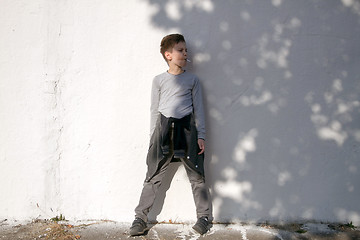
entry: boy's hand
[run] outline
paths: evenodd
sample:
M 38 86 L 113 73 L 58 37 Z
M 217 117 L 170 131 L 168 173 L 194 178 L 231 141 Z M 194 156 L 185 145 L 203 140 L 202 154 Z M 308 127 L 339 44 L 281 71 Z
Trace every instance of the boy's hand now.
M 203 153 L 204 153 L 205 149 L 205 141 L 202 139 L 198 139 L 198 144 L 201 151 L 198 153 L 199 155 Z

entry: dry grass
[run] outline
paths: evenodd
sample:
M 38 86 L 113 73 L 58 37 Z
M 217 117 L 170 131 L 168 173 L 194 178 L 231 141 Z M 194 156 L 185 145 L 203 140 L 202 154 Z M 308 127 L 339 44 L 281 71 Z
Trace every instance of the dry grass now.
M 63 224 L 56 222 L 48 220 L 35 220 L 30 223 L 25 225 L 21 224 L 8 228 L 4 229 L 0 234 L 7 237 L 5 238 L 11 240 L 20 239 L 24 239 L 55 240 L 76 240 L 82 238 L 78 235 L 74 235 L 73 226 L 68 224 Z
M 76 240 L 82 238 L 78 235 L 74 235 L 70 230 L 73 226 L 72 225 L 60 224 L 55 222 L 51 223 L 51 222 L 43 226 L 42 235 L 38 236 L 38 238 L 43 239 L 50 240 L 54 239 L 59 240 Z

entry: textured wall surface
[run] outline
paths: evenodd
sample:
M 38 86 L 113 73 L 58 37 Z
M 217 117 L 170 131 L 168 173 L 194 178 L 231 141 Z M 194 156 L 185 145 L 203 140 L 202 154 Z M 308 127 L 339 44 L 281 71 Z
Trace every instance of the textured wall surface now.
M 351 221 L 355 224 L 360 225 L 360 69 L 360 2 L 355 0 L 270 1 L 152 0 L 117 1 L 17 0 L 0 0 L 0 218 L 15 219 L 50 218 L 63 213 L 67 219 L 108 219 L 127 222 L 132 221 L 146 171 L 145 159 L 149 138 L 149 102 L 152 77 L 168 69 L 159 52 L 159 42 L 165 34 L 179 32 L 185 34 L 192 62 L 187 69 L 198 75 L 202 82 L 207 115 L 207 142 L 206 161 L 207 181 L 212 193 L 214 218 L 219 221 L 286 220 L 302 220 Z M 182 166 L 174 164 L 166 177 L 171 183 L 163 185 L 151 215 L 159 221 L 195 221 L 195 211 L 189 182 Z

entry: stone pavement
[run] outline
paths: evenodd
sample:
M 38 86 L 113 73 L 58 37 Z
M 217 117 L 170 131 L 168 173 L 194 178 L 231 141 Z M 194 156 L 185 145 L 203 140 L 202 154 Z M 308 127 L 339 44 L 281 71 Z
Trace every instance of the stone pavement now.
M 214 224 L 211 230 L 206 234 L 201 236 L 194 231 L 191 224 L 160 224 L 152 225 L 146 236 L 130 237 L 129 232 L 130 223 L 122 223 L 110 221 L 98 221 L 76 222 L 75 223 L 67 222 L 54 223 L 48 221 L 38 220 L 37 222 L 21 223 L 14 222 L 10 223 L 0 221 L 0 239 L 14 240 L 15 239 L 75 239 L 94 240 L 105 239 L 162 240 L 171 240 L 175 239 L 182 240 L 199 240 L 204 239 L 213 240 L 217 239 L 242 240 L 267 240 L 326 239 L 347 240 L 360 239 L 360 232 L 359 228 L 352 228 L 345 225 L 338 224 L 310 223 L 296 224 L 274 225 L 264 224 L 260 225 L 252 224 Z

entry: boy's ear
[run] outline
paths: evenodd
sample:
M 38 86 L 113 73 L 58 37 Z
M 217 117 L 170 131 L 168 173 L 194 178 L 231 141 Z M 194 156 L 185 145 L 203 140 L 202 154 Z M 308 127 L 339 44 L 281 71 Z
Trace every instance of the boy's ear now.
M 170 61 L 172 59 L 171 54 L 172 53 L 168 51 L 167 50 L 164 54 L 167 60 Z

